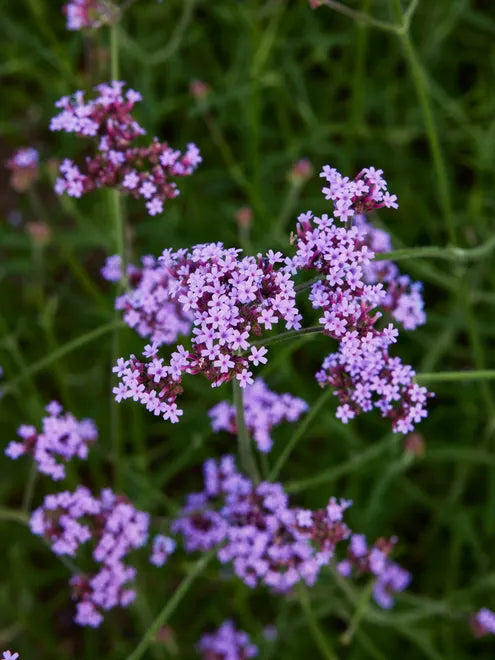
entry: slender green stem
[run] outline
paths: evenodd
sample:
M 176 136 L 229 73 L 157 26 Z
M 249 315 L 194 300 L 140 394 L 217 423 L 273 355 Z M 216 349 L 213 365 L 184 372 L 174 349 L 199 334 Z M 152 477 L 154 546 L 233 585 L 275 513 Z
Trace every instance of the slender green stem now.
M 394 251 L 375 254 L 375 260 L 379 261 L 386 260 L 398 261 L 403 260 L 419 258 L 430 258 L 439 259 L 457 262 L 464 262 L 478 260 L 490 255 L 495 248 L 495 235 L 483 244 L 473 248 L 465 249 L 453 246 L 440 247 L 438 246 L 429 246 L 399 249 Z
M 4 507 L 0 507 L 0 521 L 8 521 L 17 522 L 23 525 L 29 525 L 29 516 L 22 511 L 11 509 Z
M 404 30 L 398 33 L 407 59 L 410 67 L 413 80 L 422 112 L 438 184 L 439 199 L 443 214 L 446 232 L 450 242 L 454 244 L 456 240 L 456 233 L 452 209 L 450 190 L 447 172 L 437 130 L 428 94 L 427 80 L 407 30 Z
M 358 22 L 383 30 L 394 33 L 400 33 L 402 26 L 397 24 L 373 18 L 367 14 L 360 11 L 354 10 L 336 0 L 320 0 L 321 4 L 326 6 Z
M 282 333 L 269 337 L 251 342 L 251 345 L 257 346 L 261 345 L 266 346 L 272 344 L 278 343 L 297 338 L 301 336 L 309 334 L 322 333 L 324 329 L 323 326 L 311 326 L 313 327 L 302 328 L 298 330 L 290 331 Z
M 291 181 L 277 220 L 277 224 L 280 232 L 285 234 L 287 230 L 287 225 L 289 221 L 300 194 L 303 183 L 302 181 Z
M 122 203 L 120 191 L 116 187 L 109 190 L 110 196 L 111 213 L 113 217 L 115 244 L 117 253 L 121 258 L 122 278 L 117 287 L 119 292 L 127 286 L 125 232 L 125 224 L 122 209 Z M 121 410 L 116 404 L 110 390 L 110 434 L 113 451 L 114 479 L 115 489 L 121 489 L 121 436 L 122 432 L 121 417 Z M 110 60 L 111 76 L 114 81 L 119 80 L 119 22 L 115 21 L 110 28 Z M 120 346 L 120 329 L 117 325 L 113 331 L 112 348 L 113 362 L 121 355 Z M 119 319 L 118 311 L 115 309 L 115 320 Z
M 352 639 L 358 628 L 360 622 L 368 609 L 375 582 L 373 579 L 369 584 L 364 587 L 358 601 L 352 618 L 348 627 L 341 637 L 341 641 L 344 645 L 348 645 L 351 643 Z
M 307 590 L 304 584 L 298 583 L 297 590 L 300 604 L 311 632 L 314 640 L 320 651 L 322 657 L 328 660 L 337 660 L 337 657 L 334 652 L 327 637 L 325 636 L 313 611 L 311 605 Z
M 285 446 L 284 449 L 277 460 L 269 475 L 269 480 L 272 481 L 276 479 L 285 463 L 299 441 L 303 436 L 323 406 L 333 393 L 333 389 L 327 388 L 321 394 L 302 421 Z
M 415 376 L 415 380 L 419 383 L 442 382 L 485 380 L 495 379 L 495 370 L 468 370 L 466 371 L 450 371 L 431 373 L 419 373 Z
M 2 390 L 4 395 L 9 393 L 14 389 L 16 385 L 33 375 L 41 371 L 69 353 L 85 345 L 118 327 L 123 327 L 123 322 L 119 320 L 118 322 L 112 321 L 82 335 L 64 344 L 47 356 L 36 362 L 26 367 L 18 376 L 6 383 Z
M 28 479 L 25 488 L 23 498 L 22 507 L 22 511 L 26 514 L 30 511 L 31 505 L 38 474 L 37 466 L 36 462 L 33 461 L 30 467 Z
M 347 474 L 351 474 L 377 458 L 389 450 L 397 440 L 396 434 L 390 434 L 377 443 L 351 457 L 346 461 L 342 463 L 303 480 L 288 483 L 285 487 L 286 492 L 291 493 L 297 493 L 307 489 L 313 488 L 325 483 L 327 485 L 336 479 Z
M 119 80 L 119 55 L 118 51 L 119 45 L 118 33 L 119 27 L 119 22 L 115 21 L 110 27 L 110 56 L 111 78 L 114 82 L 115 81 Z
M 153 642 L 158 631 L 167 621 L 172 615 L 196 579 L 204 570 L 215 555 L 217 549 L 205 554 L 194 564 L 189 572 L 180 584 L 170 599 L 166 604 L 150 626 L 133 652 L 128 656 L 126 660 L 139 660 Z
M 259 473 L 252 451 L 252 444 L 245 421 L 243 397 L 243 391 L 237 379 L 233 379 L 233 395 L 236 414 L 236 422 L 239 452 L 241 465 L 243 469 L 249 476 L 254 483 L 259 483 Z

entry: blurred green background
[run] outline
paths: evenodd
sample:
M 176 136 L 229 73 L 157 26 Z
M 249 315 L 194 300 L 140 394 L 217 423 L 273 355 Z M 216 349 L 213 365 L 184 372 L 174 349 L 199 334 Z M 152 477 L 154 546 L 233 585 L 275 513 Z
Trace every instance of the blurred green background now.
M 444 0 L 414 2 L 409 31 L 385 30 L 323 6 L 313 11 L 304 0 L 136 0 L 126 11 L 119 28 L 120 77 L 144 96 L 135 113 L 147 132 L 181 149 L 191 140 L 199 146 L 204 161 L 195 175 L 179 182 L 181 197 L 167 203 L 163 216 L 147 217 L 140 202 L 126 200 L 128 241 L 135 263 L 144 254 L 158 255 L 165 248 L 218 240 L 252 250 L 289 249 L 287 237 L 300 211 L 328 212 L 317 173 L 328 162 L 350 177 L 369 164 L 382 169 L 401 207 L 372 218 L 392 234 L 395 247 L 454 244 L 466 248 L 482 245 L 494 235 L 495 11 L 492 1 Z M 100 190 L 80 200 L 58 199 L 51 189 L 56 163 L 64 157 L 83 158 L 85 145 L 77 138 L 48 132 L 57 98 L 110 78 L 109 30 L 68 33 L 59 1 L 21 0 L 1 4 L 0 72 L 3 97 L 0 112 L 0 161 L 24 145 L 40 149 L 43 176 L 29 195 L 13 192 L 4 168 L 0 196 L 0 355 L 5 393 L 0 402 L 2 436 L 5 447 L 21 423 L 39 423 L 44 405 L 54 397 L 77 416 L 95 419 L 101 436 L 87 464 L 73 464 L 66 487 L 82 482 L 96 490 L 113 482 L 126 493 L 140 509 L 151 511 L 159 528 L 181 503 L 186 492 L 200 488 L 203 459 L 235 450 L 232 438 L 211 433 L 206 412 L 216 401 L 230 397 L 230 389 L 211 390 L 206 380 L 190 378 L 185 384 L 184 417 L 176 427 L 156 420 L 131 402 L 117 406 L 111 402 L 112 333 L 104 331 L 77 349 L 65 351 L 66 344 L 113 321 L 114 290 L 98 272 L 115 245 L 108 193 Z M 348 517 L 352 528 L 373 538 L 395 534 L 401 539 L 394 557 L 413 574 L 412 584 L 389 613 L 363 600 L 365 581 L 342 586 L 328 569 L 311 592 L 312 607 L 340 658 L 494 658 L 495 644 L 489 639 L 474 640 L 468 625 L 469 614 L 483 606 L 495 608 L 495 512 L 494 393 L 489 381 L 435 382 L 429 417 L 418 429 L 425 447 L 424 456 L 413 456 L 375 413 L 344 426 L 334 418 L 336 403 L 331 396 L 283 469 L 281 478 L 297 504 L 322 507 L 332 494 L 355 500 Z M 73 625 L 67 569 L 13 513 L 30 502 L 28 459 L 11 462 L 0 453 L 0 647 L 19 650 L 22 660 L 126 659 L 193 561 L 179 551 L 163 569 L 149 567 L 146 551 L 136 554 L 139 599 L 128 611 L 112 611 L 97 632 Z M 423 281 L 428 323 L 412 333 L 402 332 L 397 352 L 420 372 L 495 368 L 494 269 L 491 255 L 465 263 L 422 259 L 401 262 L 400 269 Z M 174 613 L 167 629 L 145 654 L 146 658 L 193 658 L 195 642 L 229 615 L 260 644 L 264 624 L 276 624 L 279 636 L 273 644 L 261 644 L 260 658 L 296 659 L 318 651 L 296 599 L 271 596 L 264 589 L 250 591 L 213 562 Z M 269 364 L 260 372 L 272 388 L 301 396 L 311 405 L 320 395 L 313 375 L 332 346 L 326 337 L 312 336 L 271 348 Z M 356 0 L 345 5 L 388 24 L 398 21 L 399 2 Z M 289 177 L 293 162 L 304 157 L 313 162 L 314 176 L 298 188 Z M 126 328 L 120 335 L 120 354 L 138 353 L 143 342 Z M 234 217 L 240 206 L 253 209 L 250 235 L 241 235 Z M 37 506 L 54 485 L 40 477 L 36 482 L 31 506 Z M 199 102 L 189 92 L 193 79 L 207 83 L 210 92 Z M 295 429 L 286 426 L 277 430 L 274 458 Z M 44 222 L 46 236 L 40 239 L 31 223 Z M 350 625 L 351 644 L 340 641 Z

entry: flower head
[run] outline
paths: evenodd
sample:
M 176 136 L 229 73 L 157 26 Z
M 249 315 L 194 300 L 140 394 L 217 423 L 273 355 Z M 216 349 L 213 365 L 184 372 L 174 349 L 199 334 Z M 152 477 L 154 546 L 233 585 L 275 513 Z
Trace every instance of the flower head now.
M 87 459 L 89 448 L 96 440 L 98 435 L 96 427 L 92 421 L 87 419 L 79 421 L 70 413 L 62 414 L 62 408 L 58 402 L 53 401 L 45 407 L 48 414 L 42 421 L 42 431 L 38 432 L 33 426 L 21 425 L 18 430 L 18 435 L 22 441 L 11 441 L 5 451 L 6 455 L 13 459 L 25 454 L 32 456 L 36 463 L 39 471 L 49 476 L 54 480 L 59 480 L 65 478 L 65 468 L 64 463 L 76 456 L 81 459 Z
M 132 115 L 135 103 L 141 100 L 141 95 L 133 89 L 124 90 L 125 83 L 118 81 L 97 85 L 95 98 L 86 101 L 83 92 L 78 91 L 70 97 L 64 97 L 55 104 L 61 110 L 51 121 L 50 130 L 74 133 L 80 137 L 92 138 L 97 141 L 95 154 L 86 158 L 84 170 L 67 158 L 60 167 L 60 176 L 55 185 L 55 191 L 60 195 L 64 193 L 77 198 L 95 189 L 105 187 L 118 187 L 132 196 L 143 200 L 150 216 L 162 213 L 164 200 L 176 197 L 179 193 L 176 183 L 171 179 L 191 175 L 202 160 L 195 144 L 189 143 L 184 154 L 174 150 L 166 143 L 160 143 L 156 137 L 148 147 L 135 146 L 135 140 L 145 132 Z

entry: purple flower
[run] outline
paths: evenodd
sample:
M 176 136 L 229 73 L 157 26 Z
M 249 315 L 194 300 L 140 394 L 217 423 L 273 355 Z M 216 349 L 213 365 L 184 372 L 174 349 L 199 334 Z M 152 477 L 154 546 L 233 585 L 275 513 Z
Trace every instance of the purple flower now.
M 264 482 L 255 485 L 236 470 L 232 457 L 226 456 L 217 461 L 210 459 L 203 466 L 205 488 L 202 492 L 190 494 L 180 515 L 172 524 L 172 532 L 182 535 L 187 552 L 217 548 L 217 556 L 221 563 L 230 563 L 235 574 L 251 589 L 261 583 L 278 593 L 285 593 L 301 580 L 311 586 L 315 583 L 322 568 L 333 560 L 338 545 L 349 539 L 347 559 L 338 563 L 337 568 L 342 575 L 350 577 L 355 569 L 358 574 L 369 573 L 377 577 L 374 592 L 375 599 L 382 607 L 392 607 L 393 594 L 406 588 L 410 580 L 410 574 L 387 558 L 396 541 L 395 537 L 389 540 L 379 539 L 370 549 L 364 536 L 353 534 L 343 520 L 344 512 L 352 503 L 348 500 L 331 497 L 326 508 L 313 511 L 291 507 L 287 496 L 280 484 Z
M 100 0 L 71 0 L 62 7 L 63 11 L 66 15 L 67 22 L 66 26 L 68 30 L 76 31 L 86 28 L 98 28 L 106 24 L 112 23 L 118 16 L 118 8 L 110 3 Z
M 389 355 L 389 347 L 397 341 L 398 332 L 391 323 L 382 328 L 377 324 L 382 315 L 376 308 L 388 308 L 407 327 L 416 327 L 422 320 L 422 301 L 418 296 L 419 286 L 411 284 L 411 293 L 406 293 L 409 279 L 388 282 L 389 290 L 385 289 L 372 261 L 374 253 L 369 246 L 387 249 L 388 236 L 375 232 L 370 235 L 367 224 L 361 219 L 358 225 L 348 228 L 336 225 L 335 219 L 326 215 L 313 218 L 311 211 L 300 215 L 297 227 L 297 252 L 288 265 L 291 269 L 314 271 L 321 277 L 311 288 L 310 300 L 314 308 L 323 310 L 319 320 L 326 334 L 338 341 L 337 351 L 326 358 L 316 377 L 321 386 L 329 385 L 335 389 L 341 405 L 337 408 L 337 417 L 345 424 L 359 413 L 378 408 L 384 417 L 390 418 L 394 432 L 409 433 L 426 415 L 426 401 L 432 395 L 414 382 L 415 371 Z M 327 164 L 321 174 L 330 185 L 322 190 L 334 204 L 334 216 L 346 219 L 385 206 L 386 183 L 382 176 L 383 171 L 365 167 L 352 182 Z
M 112 282 L 119 282 L 122 278 L 122 261 L 120 255 L 114 255 L 107 257 L 104 265 L 101 269 L 101 274 L 105 280 Z
M 245 388 L 244 397 L 244 408 L 246 425 L 258 447 L 259 451 L 268 452 L 272 449 L 272 439 L 270 435 L 271 430 L 284 421 L 294 422 L 307 410 L 308 406 L 303 400 L 287 394 L 279 395 L 269 390 L 262 379 L 258 377 L 253 384 Z M 237 434 L 235 407 L 224 400 L 212 408 L 209 412 L 213 430 L 217 431 L 224 430 L 233 434 Z M 252 351 L 257 350 L 253 346 Z
M 171 293 L 173 288 L 177 286 L 177 282 L 171 275 L 167 261 L 157 261 L 151 256 L 144 256 L 142 260 L 142 267 L 130 265 L 126 268 L 129 282 L 129 289 L 123 294 L 117 298 L 115 304 L 116 308 L 123 311 L 123 320 L 129 327 L 134 328 L 141 337 L 148 337 L 159 346 L 163 344 L 170 344 L 177 340 L 179 335 L 186 335 L 190 333 L 192 316 L 190 312 L 184 311 L 182 306 Z M 120 262 L 118 254 L 108 258 L 101 274 L 109 281 L 117 281 L 117 273 L 121 279 Z
M 489 634 L 491 635 L 495 635 L 495 613 L 487 608 L 482 608 L 472 616 L 470 621 L 473 632 L 476 637 L 481 637 Z
M 152 545 L 152 554 L 149 561 L 156 566 L 160 567 L 164 565 L 170 555 L 175 551 L 176 543 L 172 538 L 162 535 L 156 535 L 153 540 Z
M 44 504 L 33 512 L 30 522 L 31 531 L 47 540 L 56 554 L 75 556 L 82 545 L 92 541 L 92 557 L 98 568 L 93 575 L 76 575 L 70 580 L 73 598 L 77 604 L 75 621 L 81 625 L 99 626 L 103 618 L 103 612 L 118 606 L 125 607 L 135 599 L 135 592 L 129 585 L 134 581 L 136 572 L 134 568 L 123 563 L 126 557 L 132 550 L 142 547 L 146 543 L 148 535 L 149 515 L 136 510 L 125 497 L 117 496 L 109 489 L 102 490 L 99 498 L 93 497 L 87 488 L 80 486 L 73 492 L 66 491 L 45 497 Z
M 250 642 L 249 636 L 245 632 L 236 630 L 232 621 L 226 620 L 219 628 L 216 632 L 203 635 L 197 645 L 197 649 L 203 660 L 246 660 L 258 655 L 258 648 Z
M 2 655 L 3 660 L 16 660 L 20 657 L 18 652 L 11 653 L 9 650 L 7 650 L 3 652 Z
M 337 544 L 349 536 L 350 531 L 341 519 L 334 521 L 330 519 L 326 510 L 310 511 L 291 508 L 281 485 L 263 482 L 255 486 L 235 469 L 231 457 L 224 457 L 219 461 L 208 460 L 204 466 L 205 492 L 190 495 L 180 517 L 173 522 L 172 531 L 183 535 L 186 549 L 190 551 L 210 549 L 221 543 L 216 556 L 223 563 L 231 563 L 234 571 L 248 586 L 254 587 L 260 582 L 280 593 L 286 592 L 301 580 L 313 585 L 322 566 L 329 563 Z M 350 504 L 343 500 L 339 502 L 332 497 L 333 511 L 342 513 Z
M 194 246 L 191 250 L 165 251 L 159 261 L 168 278 L 168 289 L 155 309 L 151 300 L 148 307 L 161 311 L 164 299 L 181 306 L 182 311 L 192 319 L 193 326 L 190 350 L 179 344 L 171 355 L 169 363 L 143 362 L 131 356 L 128 367 L 121 376 L 123 386 L 114 390 L 118 399 L 132 398 L 148 407 L 151 396 L 153 413 L 157 411 L 174 423 L 182 413 L 174 402 L 182 390 L 181 382 L 183 374 L 205 374 L 215 387 L 236 378 L 244 388 L 253 383 L 251 362 L 263 362 L 266 351 L 263 347 L 253 353 L 250 338 L 259 336 L 263 325 L 285 322 L 286 328 L 299 328 L 301 318 L 295 303 L 294 283 L 283 269 L 277 270 L 261 256 L 240 258 L 238 249 L 225 249 L 221 243 Z M 140 315 L 136 314 L 126 321 L 133 326 L 139 323 Z M 133 301 L 125 298 L 118 306 Z M 137 299 L 144 306 L 143 296 Z
M 131 89 L 124 91 L 124 82 L 114 81 L 97 85 L 95 99 L 86 101 L 83 92 L 77 92 L 71 97 L 64 97 L 55 104 L 62 111 L 51 120 L 50 130 L 74 133 L 80 137 L 98 138 L 95 155 L 86 158 L 84 173 L 67 158 L 60 167 L 60 176 L 55 185 L 56 194 L 66 193 L 74 197 L 79 197 L 95 189 L 105 187 L 119 187 L 135 198 L 144 198 L 150 216 L 163 212 L 163 203 L 166 199 L 175 197 L 180 193 L 171 178 L 191 175 L 201 161 L 197 147 L 189 143 L 183 156 L 179 151 L 173 162 L 166 161 L 161 157 L 171 149 L 166 143 L 161 143 L 155 138 L 148 147 L 139 147 L 134 144 L 137 138 L 145 133 L 144 129 L 138 124 L 132 115 L 134 104 L 141 100 L 141 94 Z
M 34 147 L 26 147 L 17 150 L 6 162 L 6 167 L 11 171 L 10 185 L 18 192 L 23 192 L 30 188 L 33 183 L 39 178 L 39 153 Z
M 409 276 L 401 274 L 396 264 L 391 261 L 372 261 L 364 267 L 365 282 L 372 284 L 379 282 L 384 284 L 385 290 L 385 296 L 381 305 L 383 309 L 389 312 L 394 320 L 402 324 L 406 330 L 412 330 L 426 322 L 426 317 L 424 311 L 424 303 L 421 293 L 423 285 L 419 282 L 412 282 Z M 389 234 L 383 230 L 373 227 L 366 219 L 364 215 L 359 214 L 354 217 L 354 223 L 358 228 L 363 241 L 375 253 L 392 251 L 392 244 Z
M 23 442 L 11 441 L 5 451 L 6 455 L 15 460 L 20 456 L 26 454 L 32 456 L 36 463 L 39 471 L 49 476 L 54 480 L 59 480 L 65 478 L 65 466 L 55 459 L 59 458 L 66 462 L 76 456 L 81 459 L 87 458 L 89 448 L 97 439 L 97 429 L 93 422 L 87 419 L 79 421 L 70 413 L 62 414 L 62 408 L 58 402 L 53 401 L 45 407 L 49 415 L 42 420 L 42 430 L 39 434 L 33 426 L 21 425 L 17 431 Z

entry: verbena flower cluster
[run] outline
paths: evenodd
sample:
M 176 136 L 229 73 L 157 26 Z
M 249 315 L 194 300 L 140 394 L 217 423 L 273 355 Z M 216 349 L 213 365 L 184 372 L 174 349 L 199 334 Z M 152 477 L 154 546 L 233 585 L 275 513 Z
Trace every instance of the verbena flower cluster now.
M 261 583 L 280 593 L 285 593 L 301 580 L 311 586 L 315 583 L 321 569 L 332 560 L 336 546 L 351 536 L 351 531 L 343 520 L 344 511 L 353 503 L 331 497 L 326 508 L 313 511 L 289 506 L 288 498 L 280 484 L 264 482 L 255 485 L 237 471 L 232 457 L 226 456 L 217 461 L 210 459 L 204 463 L 204 491 L 189 495 L 181 515 L 172 525 L 173 532 L 182 534 L 187 552 L 208 550 L 219 546 L 217 556 L 221 563 L 231 563 L 235 574 L 252 588 Z M 386 590 L 387 594 L 404 589 L 408 581 L 388 580 L 376 593 L 378 603 L 383 604 L 382 591 Z M 378 575 L 369 565 L 363 562 L 359 568 Z M 373 553 L 378 558 L 379 549 Z M 386 564 L 384 551 L 381 556 Z
M 81 546 L 88 542 L 93 544 L 92 557 L 98 567 L 97 571 L 89 575 L 82 574 L 73 576 L 70 581 L 74 600 L 77 604 L 76 623 L 96 627 L 103 621 L 103 612 L 118 606 L 128 606 L 135 598 L 135 591 L 129 585 L 135 579 L 136 569 L 123 561 L 131 551 L 145 545 L 148 536 L 149 514 L 136 510 L 125 497 L 116 495 L 109 489 L 102 490 L 99 498 L 94 497 L 87 488 L 80 486 L 73 492 L 66 491 L 56 494 L 48 495 L 41 506 L 33 512 L 30 522 L 32 533 L 45 537 L 56 554 L 74 557 Z
M 336 416 L 345 423 L 360 413 L 376 408 L 391 421 L 394 432 L 409 433 L 426 415 L 427 390 L 414 382 L 415 371 L 388 353 L 399 332 L 393 325 L 381 322 L 380 307 L 391 312 L 405 327 L 412 328 L 425 320 L 418 286 L 400 277 L 391 264 L 386 266 L 388 275 L 374 268 L 372 244 L 380 241 L 379 234 L 373 234 L 362 218 L 356 226 L 346 226 L 354 216 L 384 207 L 397 208 L 397 197 L 389 193 L 381 170 L 365 167 L 353 181 L 326 165 L 321 172 L 329 184 L 322 191 L 334 204 L 334 216 L 313 217 L 311 210 L 300 215 L 297 222 L 296 254 L 285 258 L 280 252 L 241 258 L 238 249 L 226 249 L 220 243 L 195 246 L 192 250 L 164 251 L 157 264 L 150 258 L 147 263 L 152 270 L 151 289 L 142 283 L 117 300 L 117 305 L 124 308 L 128 322 L 135 325 L 141 335 L 151 337 L 153 344 L 145 349 L 146 362 L 131 355 L 129 360 L 120 359 L 115 369 L 122 382 L 114 390 L 117 401 L 129 398 L 139 401 L 155 414 L 176 423 L 182 412 L 175 402 L 182 389 L 182 374 L 205 373 L 215 387 L 236 377 L 243 388 L 254 382 L 250 367 L 265 363 L 267 350 L 260 340 L 253 342 L 252 336 L 258 336 L 283 320 L 287 329 L 300 329 L 302 317 L 296 306 L 293 276 L 303 272 L 314 272 L 318 280 L 311 285 L 310 299 L 314 308 L 323 311 L 320 320 L 324 333 L 338 341 L 338 350 L 327 357 L 316 377 L 321 385 L 334 387 L 340 402 Z M 167 365 L 158 355 L 158 345 L 183 329 L 181 315 L 191 314 L 193 326 L 192 350 L 179 345 Z M 106 277 L 116 278 L 118 270 L 118 261 L 114 258 L 105 268 Z M 160 280 L 159 271 L 164 273 L 158 299 L 154 294 L 155 279 Z M 159 317 L 165 320 L 166 329 L 163 337 Z M 339 227 L 335 217 L 346 223 Z M 161 315 L 162 306 L 169 313 Z
M 115 369 L 122 382 L 113 390 L 117 401 L 129 398 L 142 403 L 151 412 L 175 423 L 182 412 L 175 402 L 182 389 L 181 383 L 183 374 L 205 374 L 215 387 L 236 378 L 242 388 L 253 383 L 251 367 L 266 362 L 267 348 L 252 344 L 253 336 L 259 337 L 264 329 L 269 330 L 281 320 L 287 329 L 300 327 L 301 316 L 296 309 L 294 283 L 286 272 L 275 270 L 274 265 L 281 260 L 281 254 L 270 251 L 264 256 L 239 258 L 239 249 L 225 249 L 221 243 L 194 246 L 193 250 L 165 250 L 160 259 L 175 281 L 170 288 L 171 299 L 179 302 L 184 312 L 193 314 L 191 350 L 180 344 L 172 354 L 168 365 L 157 354 L 158 344 L 146 347 L 143 355 L 149 360 L 143 361 L 132 355 L 129 360 L 119 359 Z
M 376 602 L 383 608 L 388 609 L 392 607 L 394 603 L 393 594 L 402 591 L 409 585 L 411 578 L 410 573 L 405 570 L 397 564 L 387 558 L 397 540 L 394 536 L 390 540 L 380 539 L 371 547 L 368 546 L 365 536 L 360 534 L 352 534 L 347 551 L 348 557 L 339 563 L 337 567 L 342 576 L 350 577 L 354 571 L 358 574 L 369 573 L 377 577 L 373 590 L 373 596 Z
M 337 415 L 344 423 L 359 414 L 378 407 L 383 417 L 391 418 L 393 431 L 404 433 L 412 431 L 415 424 L 427 415 L 425 407 L 428 391 L 414 382 L 415 373 L 410 366 L 402 364 L 400 358 L 389 356 L 389 347 L 397 341 L 398 332 L 391 323 L 381 328 L 377 323 L 383 314 L 376 309 L 382 305 L 387 295 L 381 282 L 367 284 L 364 271 L 375 255 L 361 238 L 357 227 L 336 226 L 335 219 L 325 214 L 315 218 L 310 210 L 298 217 L 296 241 L 297 251 L 290 264 L 294 271 L 305 270 L 318 274 L 319 278 L 311 287 L 310 299 L 314 308 L 323 310 L 319 320 L 325 333 L 338 341 L 338 350 L 326 358 L 316 376 L 319 384 L 334 386 L 341 405 L 337 408 Z M 388 192 L 381 171 L 371 167 L 362 170 L 353 182 L 327 165 L 321 172 L 330 185 L 322 190 L 334 204 L 334 216 L 346 221 L 355 215 L 385 206 L 397 208 L 396 197 Z
M 135 140 L 146 132 L 131 115 L 134 105 L 143 97 L 131 88 L 124 92 L 125 82 L 114 81 L 98 85 L 95 89 L 97 93 L 94 99 L 86 101 L 83 92 L 78 91 L 71 97 L 64 97 L 55 104 L 62 111 L 51 120 L 50 129 L 54 131 L 62 131 L 97 140 L 96 155 L 87 157 L 84 172 L 70 159 L 65 159 L 60 167 L 60 175 L 54 188 L 59 195 L 66 193 L 73 197 L 79 197 L 95 189 L 105 187 L 117 187 L 134 197 L 144 199 L 149 215 L 161 214 L 166 199 L 177 197 L 179 193 L 176 183 L 170 178 L 192 175 L 201 160 L 198 148 L 190 142 L 184 154 L 155 138 L 148 147 L 133 146 Z
M 6 167 L 11 171 L 10 184 L 13 189 L 19 192 L 23 192 L 30 188 L 33 183 L 39 178 L 39 153 L 34 147 L 26 147 L 18 150 L 7 160 Z
M 68 30 L 76 31 L 86 28 L 98 28 L 106 24 L 112 23 L 118 17 L 118 8 L 109 0 L 72 0 L 64 5 L 62 9 L 66 16 L 66 26 Z
M 124 311 L 123 319 L 128 326 L 136 330 L 139 336 L 149 338 L 158 345 L 174 343 L 180 335 L 186 335 L 190 333 L 193 316 L 191 312 L 186 312 L 178 301 L 171 296 L 171 292 L 176 288 L 176 281 L 171 276 L 167 265 L 151 256 L 144 256 L 142 260 L 142 267 L 137 267 L 129 264 L 127 268 L 128 290 L 117 298 L 115 302 L 116 309 Z M 122 277 L 121 259 L 119 255 L 115 255 L 108 258 L 101 272 L 104 278 L 110 281 L 120 281 Z
M 301 399 L 293 396 L 288 393 L 278 394 L 270 390 L 261 378 L 256 378 L 253 383 L 245 388 L 243 398 L 245 422 L 249 432 L 256 443 L 258 450 L 265 453 L 271 450 L 273 443 L 270 433 L 272 429 L 284 421 L 295 422 L 308 408 L 307 403 Z M 233 434 L 237 434 L 235 406 L 231 405 L 228 401 L 222 401 L 213 407 L 208 413 L 210 417 L 213 431 L 219 431 L 224 430 Z
M 16 432 L 22 441 L 11 441 L 5 451 L 6 455 L 13 459 L 17 459 L 22 455 L 29 455 L 35 460 L 38 470 L 56 480 L 64 479 L 66 475 L 64 463 L 60 463 L 57 459 L 67 462 L 76 456 L 81 459 L 86 459 L 90 445 L 96 441 L 98 434 L 95 424 L 89 419 L 78 421 L 70 412 L 62 414 L 62 407 L 58 402 L 53 401 L 45 407 L 49 415 L 42 420 L 42 430 L 39 434 L 34 426 L 22 424 Z
M 226 620 L 214 633 L 204 634 L 197 645 L 197 649 L 201 656 L 202 660 L 245 660 L 258 656 L 258 650 L 256 646 L 251 643 L 248 635 L 243 631 L 238 631 L 231 620 Z
M 7 650 L 2 653 L 2 659 L 5 660 L 16 660 L 20 657 L 19 653 L 15 652 L 13 653 L 9 650 Z
M 389 260 L 379 261 L 375 260 L 363 267 L 365 282 L 370 283 L 382 282 L 386 293 L 380 305 L 385 311 L 389 312 L 394 320 L 400 323 L 407 330 L 413 330 L 426 322 L 426 316 L 424 310 L 424 303 L 421 292 L 423 287 L 421 282 L 413 282 L 408 275 L 401 274 L 397 265 Z M 377 228 L 367 221 L 366 216 L 362 214 L 355 215 L 353 221 L 359 230 L 360 236 L 365 243 L 374 253 L 390 252 L 392 248 L 391 236 L 384 230 Z
M 495 635 L 495 613 L 487 608 L 482 608 L 470 618 L 471 627 L 475 636 L 480 637 L 487 635 Z

